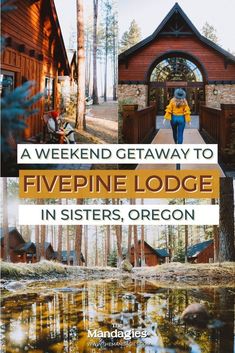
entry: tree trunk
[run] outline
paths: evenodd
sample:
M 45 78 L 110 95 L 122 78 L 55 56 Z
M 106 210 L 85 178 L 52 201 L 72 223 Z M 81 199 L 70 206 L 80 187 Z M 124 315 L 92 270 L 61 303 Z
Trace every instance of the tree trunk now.
M 70 265 L 70 238 L 69 229 L 69 225 L 67 225 L 67 264 Z
M 113 55 L 113 100 L 116 101 L 117 99 L 117 78 L 116 55 L 116 39 L 115 22 L 115 17 L 114 15 L 113 22 Z
M 219 230 L 217 225 L 214 225 L 213 228 L 214 245 L 214 262 L 218 262 L 219 258 Z M 212 199 L 211 202 L 212 205 L 215 205 L 216 204 L 215 199 Z
M 85 94 L 89 96 L 89 49 L 90 51 L 89 42 L 89 33 L 87 28 L 86 39 L 86 48 L 85 53 L 86 51 L 85 58 L 86 56 L 85 65 Z
M 84 252 L 85 262 L 85 266 L 88 266 L 88 227 L 86 224 L 84 227 Z
M 189 262 L 188 261 L 187 251 L 188 249 L 188 225 L 185 225 L 185 263 Z
M 172 226 L 168 226 L 168 246 L 169 258 L 169 262 L 171 262 L 172 258 L 172 236 L 173 228 Z
M 93 13 L 94 11 L 93 18 L 93 22 L 94 20 L 93 27 L 93 90 L 92 94 L 93 104 L 99 104 L 98 99 L 97 79 L 97 29 L 98 9 L 98 0 L 93 0 Z
M 46 230 L 46 225 L 41 225 L 41 242 L 40 246 L 41 244 L 40 248 L 41 256 L 40 260 L 44 260 L 46 259 L 45 250 L 45 246 Z
M 58 228 L 58 237 L 57 235 L 58 242 L 57 246 L 58 256 L 58 261 L 61 262 L 62 262 L 62 225 L 59 225 Z M 62 204 L 62 200 L 60 198 L 58 201 L 59 206 L 60 205 Z
M 128 246 L 127 257 L 130 262 L 131 260 L 131 255 L 132 239 L 132 235 L 133 227 L 134 226 L 130 225 L 128 227 Z
M 39 236 L 40 238 L 40 232 L 39 225 L 35 225 L 35 237 L 36 253 L 36 261 L 39 262 L 40 260 L 40 241 Z
M 8 207 L 7 188 L 7 179 L 5 176 L 3 179 L 2 177 L 2 182 L 3 192 L 2 197 L 3 221 L 3 227 L 4 245 L 4 261 L 10 262 L 11 261 L 10 256 L 9 238 L 8 219 Z
M 186 225 L 184 226 L 185 234 L 185 243 L 184 241 L 185 245 L 185 263 L 189 262 L 188 261 L 187 250 L 188 252 L 188 232 L 189 234 L 188 229 L 188 225 Z M 183 199 L 183 204 L 186 205 L 185 199 Z
M 98 266 L 98 233 L 97 226 L 95 226 L 95 266 Z
M 219 261 L 235 261 L 234 237 L 234 208 L 233 179 L 228 177 L 220 178 L 220 213 L 219 236 Z
M 84 29 L 84 25 L 83 4 L 83 0 L 77 0 L 77 54 L 78 72 L 77 83 L 78 81 L 77 88 L 77 103 L 76 122 L 75 127 L 80 130 L 84 129 L 86 128 L 85 115 L 85 48 Z
M 82 240 L 82 225 L 77 225 L 76 228 L 75 249 L 75 254 L 74 265 L 78 265 L 81 266 L 82 262 L 81 263 L 81 258 Z M 83 203 L 83 199 L 77 199 L 77 205 L 82 205 Z
M 105 63 L 104 85 L 104 100 L 106 103 L 107 99 L 107 77 L 108 59 L 108 16 L 109 14 L 107 12 L 109 11 L 106 11 L 106 16 L 105 31 Z

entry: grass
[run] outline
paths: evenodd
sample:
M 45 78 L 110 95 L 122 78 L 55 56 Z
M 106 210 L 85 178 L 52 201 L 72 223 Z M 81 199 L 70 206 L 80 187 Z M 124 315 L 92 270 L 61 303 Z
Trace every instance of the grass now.
M 8 280 L 19 279 L 46 279 L 69 278 L 77 278 L 90 280 L 94 279 L 117 278 L 124 274 L 138 279 L 142 278 L 147 279 L 155 279 L 167 282 L 176 282 L 201 284 L 202 283 L 227 283 L 234 282 L 235 272 L 235 263 L 227 262 L 219 264 L 220 263 L 204 264 L 193 264 L 171 263 L 153 267 L 134 268 L 133 273 L 129 274 L 122 272 L 119 268 L 103 267 L 90 267 L 70 266 L 64 265 L 54 261 L 48 261 L 44 260 L 34 264 L 1 262 L 1 277 Z
M 71 276 L 81 278 L 89 276 L 96 278 L 99 276 L 103 277 L 110 276 L 110 271 L 114 275 L 120 273 L 119 269 L 115 268 L 107 267 L 90 267 L 70 266 L 66 265 L 53 261 L 42 260 L 42 261 L 33 264 L 21 263 L 12 263 L 1 261 L 1 279 L 27 279 L 64 278 Z
M 150 267 L 140 268 L 142 269 L 136 268 L 134 270 L 134 274 L 135 278 L 139 278 L 154 279 L 161 281 L 170 282 L 179 282 L 198 285 L 196 284 L 230 284 L 235 283 L 235 262 L 225 262 L 223 263 L 195 264 L 173 263 L 164 264 L 160 266 Z
M 34 264 L 18 263 L 11 263 L 2 261 L 1 264 L 1 277 L 4 278 L 10 279 L 14 278 L 14 279 L 27 277 L 28 278 L 32 277 L 35 278 L 42 278 L 45 276 L 50 276 L 54 274 L 67 276 L 67 270 L 68 266 L 63 265 L 59 263 L 52 261 L 48 261 L 44 260 L 42 261 Z

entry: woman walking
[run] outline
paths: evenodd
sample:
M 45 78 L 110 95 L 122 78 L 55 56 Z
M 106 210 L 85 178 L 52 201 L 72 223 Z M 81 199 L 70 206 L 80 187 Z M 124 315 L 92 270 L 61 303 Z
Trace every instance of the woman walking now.
M 170 101 L 169 105 L 166 108 L 164 119 L 169 120 L 170 120 L 173 134 L 173 137 L 176 144 L 182 144 L 183 142 L 183 135 L 185 127 L 186 122 L 190 124 L 191 120 L 190 111 L 186 98 L 186 94 L 184 90 L 180 88 L 174 91 L 174 96 Z

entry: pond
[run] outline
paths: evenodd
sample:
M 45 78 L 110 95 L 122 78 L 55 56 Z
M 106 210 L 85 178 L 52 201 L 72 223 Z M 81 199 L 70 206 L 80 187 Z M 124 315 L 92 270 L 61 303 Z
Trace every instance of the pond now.
M 156 282 L 139 281 L 124 278 L 119 280 L 107 280 L 82 282 L 74 281 L 59 281 L 41 282 L 28 284 L 25 290 L 15 293 L 9 293 L 3 292 L 2 301 L 1 330 L 2 352 L 12 353 L 29 352 L 41 353 L 45 352 L 52 353 L 56 352 L 85 353 L 111 352 L 138 353 L 234 353 L 234 306 L 235 288 L 210 287 L 166 288 L 161 286 Z M 210 321 L 204 328 L 198 328 L 186 325 L 180 317 L 185 308 L 192 303 L 204 303 L 210 312 Z

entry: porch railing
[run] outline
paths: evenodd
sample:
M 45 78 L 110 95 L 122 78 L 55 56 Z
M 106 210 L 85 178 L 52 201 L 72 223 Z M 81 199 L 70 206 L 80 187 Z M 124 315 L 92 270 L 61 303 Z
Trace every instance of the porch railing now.
M 209 107 L 202 105 L 200 108 L 200 130 L 208 136 L 210 142 L 218 144 L 219 153 L 221 158 L 223 162 L 230 164 L 235 157 L 235 104 L 221 104 L 221 108 L 217 109 Z
M 156 129 L 156 105 L 154 105 L 140 110 L 132 111 L 122 111 L 123 123 L 122 133 L 123 135 L 123 139 L 125 143 L 142 143 L 146 142 Z

